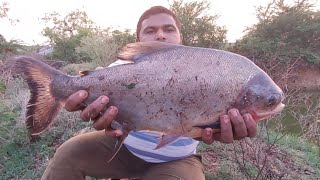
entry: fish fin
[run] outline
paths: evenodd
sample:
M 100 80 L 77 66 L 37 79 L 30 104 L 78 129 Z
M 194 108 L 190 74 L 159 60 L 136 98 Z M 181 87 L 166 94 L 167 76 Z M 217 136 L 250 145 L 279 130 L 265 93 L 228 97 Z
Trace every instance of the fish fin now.
M 121 148 L 123 144 L 124 140 L 127 136 L 128 135 L 122 135 L 121 137 L 117 138 L 117 140 L 114 146 L 113 151 L 111 154 L 110 158 L 108 158 L 108 163 L 110 163 L 114 158 L 117 154 Z
M 108 159 L 108 163 L 110 163 L 112 161 L 119 151 L 123 144 L 124 140 L 128 135 L 128 131 L 124 129 L 122 125 L 118 122 L 116 121 L 112 121 L 111 124 L 111 128 L 114 129 L 121 129 L 121 130 L 123 133 L 123 135 L 119 137 L 117 137 L 117 140 L 114 146 L 113 151 Z
M 221 128 L 220 125 L 220 121 L 217 121 L 211 124 L 205 125 L 192 126 L 195 127 L 196 127 L 204 129 L 208 128 L 215 129 L 220 129 Z
M 160 140 L 155 149 L 158 149 L 163 147 L 174 142 L 180 137 L 182 136 L 182 133 L 177 133 L 179 134 L 169 134 L 163 135 L 159 137 L 160 139 Z
M 198 140 L 201 136 L 202 138 L 203 130 L 202 128 L 194 127 L 192 129 L 184 133 L 184 137 L 187 137 L 192 138 L 197 140 L 197 138 Z
M 157 52 L 170 49 L 177 47 L 181 47 L 183 45 L 177 45 L 169 43 L 154 41 L 149 41 L 147 42 L 140 42 L 132 43 L 128 44 L 123 48 L 122 49 L 118 55 L 118 58 L 122 60 L 126 60 L 133 61 L 139 59 L 143 56 Z
M 94 71 L 87 70 L 83 70 L 85 71 L 79 71 L 78 73 L 80 77 L 82 77 L 88 75 Z
M 23 77 L 23 78 L 27 83 L 29 87 L 30 91 L 30 98 L 27 106 L 26 117 L 26 125 L 29 133 L 31 137 L 35 137 L 46 130 L 58 113 L 63 106 L 63 102 L 56 98 L 53 93 L 52 84 L 55 78 L 62 75 L 67 76 L 61 72 L 55 69 L 39 60 L 36 60 L 30 57 L 23 56 L 19 56 L 14 59 L 14 71 Z

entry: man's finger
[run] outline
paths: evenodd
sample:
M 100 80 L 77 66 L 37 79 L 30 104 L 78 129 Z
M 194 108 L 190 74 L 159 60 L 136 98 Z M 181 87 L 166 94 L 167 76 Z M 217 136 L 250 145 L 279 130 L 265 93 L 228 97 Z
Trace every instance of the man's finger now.
M 66 110 L 71 112 L 74 111 L 80 110 L 80 106 L 79 105 L 87 98 L 88 94 L 86 91 L 82 90 L 81 90 L 77 92 L 68 97 L 68 99 L 66 101 L 65 108 Z
M 211 128 L 208 128 L 204 129 L 204 130 L 202 134 L 202 141 L 207 144 L 212 144 L 213 142 L 212 133 L 213 135 L 213 130 Z
M 110 106 L 106 112 L 100 117 L 99 118 L 96 122 L 94 122 L 93 126 L 96 130 L 109 129 L 111 123 L 115 118 L 117 114 L 118 110 L 116 107 L 112 106 Z
M 230 121 L 230 117 L 227 115 L 222 115 L 220 118 L 221 133 L 220 142 L 227 143 L 232 143 L 233 141 L 233 135 L 232 126 Z
M 250 114 L 244 114 L 243 116 L 245 124 L 246 124 L 247 131 L 248 133 L 248 137 L 255 137 L 257 134 L 257 126 L 256 122 L 255 122 Z
M 240 140 L 238 139 L 242 139 L 248 136 L 247 128 L 243 118 L 237 109 L 232 109 L 228 111 L 233 129 L 235 139 Z
M 109 98 L 106 96 L 100 96 L 99 98 L 94 101 L 94 102 L 90 104 L 82 111 L 80 115 L 81 119 L 85 121 L 89 121 L 90 119 L 94 119 L 103 109 L 108 102 L 109 102 Z

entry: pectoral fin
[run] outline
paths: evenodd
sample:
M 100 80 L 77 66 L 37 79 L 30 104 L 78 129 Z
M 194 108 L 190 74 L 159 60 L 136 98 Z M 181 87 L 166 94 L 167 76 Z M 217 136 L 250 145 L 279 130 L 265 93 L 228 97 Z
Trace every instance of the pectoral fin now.
M 182 133 L 178 133 L 180 134 L 169 134 L 163 135 L 159 137 L 160 139 L 159 143 L 158 143 L 156 148 L 154 149 L 158 149 L 163 147 L 174 142 L 180 137 L 182 136 Z
M 157 41 L 149 41 L 147 42 L 137 42 L 128 44 L 124 47 L 123 47 L 118 55 L 118 59 L 136 62 L 137 60 L 146 55 L 162 51 L 170 50 L 170 49 L 182 47 L 181 45 L 177 45 L 170 43 L 161 42 Z
M 117 140 L 114 146 L 113 151 L 108 159 L 108 163 L 110 163 L 117 154 L 122 146 L 125 138 L 128 136 L 128 131 L 124 129 L 122 125 L 119 123 L 115 121 L 112 121 L 111 126 L 111 128 L 115 130 L 116 129 L 120 129 L 123 133 L 123 135 L 119 137 L 117 137 Z
M 124 140 L 127 136 L 128 135 L 123 134 L 125 135 L 123 135 L 120 137 L 118 137 L 113 149 L 113 151 L 108 159 L 109 159 L 108 162 L 109 163 L 112 161 L 119 151 L 123 144 Z
M 221 129 L 220 124 L 220 122 L 218 121 L 216 122 L 215 122 L 211 124 L 205 125 L 201 125 L 194 126 L 192 127 L 196 127 L 204 129 L 206 128 L 217 129 Z

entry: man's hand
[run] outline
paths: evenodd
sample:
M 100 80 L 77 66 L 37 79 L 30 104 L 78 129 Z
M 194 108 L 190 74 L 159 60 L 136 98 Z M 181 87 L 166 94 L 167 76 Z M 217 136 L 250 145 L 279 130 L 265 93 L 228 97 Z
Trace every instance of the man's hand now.
M 93 102 L 84 108 L 80 114 L 81 119 L 85 121 L 90 121 L 90 120 L 94 121 L 93 126 L 96 130 L 101 130 L 105 129 L 106 130 L 106 134 L 114 137 L 118 137 L 122 135 L 122 131 L 118 130 L 114 130 L 110 131 L 110 127 L 111 123 L 114 119 L 118 113 L 118 109 L 114 106 L 110 106 L 105 112 L 102 112 L 104 108 L 109 102 L 109 98 L 106 96 L 101 96 L 98 98 Z M 65 109 L 70 112 L 74 111 L 81 110 L 81 105 L 85 100 L 88 96 L 88 95 L 87 91 L 81 90 L 77 92 L 68 97 L 68 98 L 65 105 Z
M 256 123 L 253 119 L 250 114 L 245 114 L 241 116 L 241 115 L 237 109 L 230 109 L 227 116 L 227 114 L 221 116 L 220 119 L 221 132 L 213 134 L 213 130 L 210 128 L 206 128 L 203 132 L 202 137 L 202 141 L 206 143 L 206 144 L 210 144 L 215 140 L 219 141 L 223 143 L 232 143 L 234 139 L 235 140 L 239 140 L 242 139 L 246 137 L 252 137 L 256 136 L 257 132 L 257 127 Z

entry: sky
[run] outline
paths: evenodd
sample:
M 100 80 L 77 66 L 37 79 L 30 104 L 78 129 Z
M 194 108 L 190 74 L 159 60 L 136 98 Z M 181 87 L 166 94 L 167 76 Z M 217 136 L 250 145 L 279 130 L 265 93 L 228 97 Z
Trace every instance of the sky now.
M 77 9 L 84 11 L 88 14 L 89 18 L 95 22 L 95 24 L 103 28 L 109 27 L 113 27 L 116 29 L 123 29 L 128 28 L 134 31 L 138 20 L 141 14 L 146 10 L 152 6 L 161 5 L 168 8 L 169 4 L 172 0 L 0 0 L 0 5 L 4 1 L 8 2 L 10 10 L 8 14 L 9 18 L 16 19 L 20 21 L 13 26 L 8 20 L 4 19 L 0 20 L 0 32 L 7 40 L 16 39 L 23 41 L 26 45 L 41 44 L 45 44 L 48 40 L 40 34 L 43 29 L 44 29 L 45 25 L 41 18 L 45 16 L 45 13 L 49 13 L 55 11 L 64 16 Z M 266 4 L 269 0 L 209 0 L 211 3 L 211 8 L 208 12 L 208 14 L 218 14 L 219 16 L 217 23 L 222 26 L 226 26 L 227 30 L 227 39 L 229 42 L 233 42 L 243 36 L 243 31 L 257 22 L 255 14 L 255 6 Z M 320 0 L 317 4 L 317 7 L 320 7 Z

